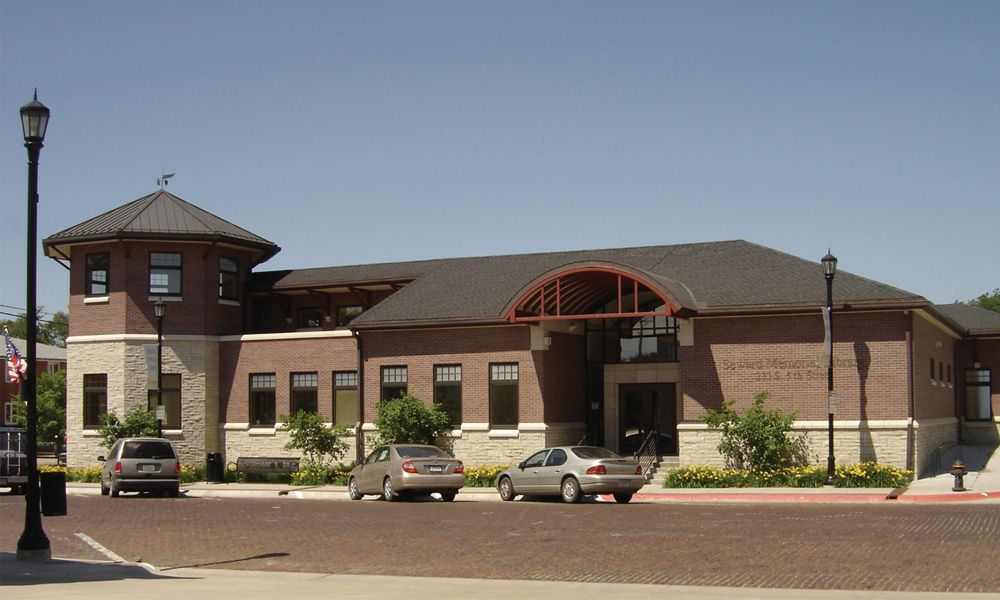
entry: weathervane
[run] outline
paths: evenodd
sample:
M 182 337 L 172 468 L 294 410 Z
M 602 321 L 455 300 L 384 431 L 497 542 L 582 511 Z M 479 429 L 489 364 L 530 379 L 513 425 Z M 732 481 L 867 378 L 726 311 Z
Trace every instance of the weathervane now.
M 176 173 L 165 173 L 163 167 L 161 167 L 161 177 L 156 180 L 157 185 L 159 186 L 161 190 L 168 185 L 168 180 L 173 177 Z

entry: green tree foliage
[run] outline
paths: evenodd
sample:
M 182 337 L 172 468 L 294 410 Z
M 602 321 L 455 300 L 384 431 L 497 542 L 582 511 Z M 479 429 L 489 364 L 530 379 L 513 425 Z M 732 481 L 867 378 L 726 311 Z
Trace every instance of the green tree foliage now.
M 774 470 L 804 461 L 804 441 L 800 436 L 794 439 L 790 434 L 795 415 L 783 415 L 777 410 L 765 410 L 763 406 L 769 395 L 766 391 L 757 394 L 751 407 L 742 416 L 732 409 L 732 401 L 724 402 L 721 411 L 710 410 L 702 418 L 710 427 L 722 429 L 722 438 L 717 450 L 726 458 L 727 466 L 736 469 Z
M 66 382 L 63 373 L 46 373 L 39 374 L 36 388 L 37 438 L 39 445 L 53 443 L 59 446 L 66 429 L 66 417 L 65 413 L 66 397 Z M 11 399 L 14 403 L 14 417 L 19 426 L 26 427 L 27 423 L 26 412 L 26 404 L 16 396 Z
M 284 447 L 288 450 L 298 450 L 303 453 L 305 461 L 308 465 L 325 467 L 331 465 L 342 457 L 348 449 L 348 445 L 341 438 L 350 434 L 348 430 L 344 425 L 338 425 L 331 429 L 324 424 L 322 418 L 317 413 L 299 410 L 295 415 L 281 417 L 282 424 L 287 428 L 290 438 Z
M 68 336 L 69 329 L 68 316 L 65 312 L 59 311 L 50 315 L 48 319 L 41 318 L 45 314 L 42 307 L 38 307 L 37 312 L 39 317 L 37 327 L 37 342 L 60 347 L 65 347 L 65 341 Z M 0 321 L 0 329 L 5 326 L 12 337 L 27 339 L 27 313 L 20 313 L 16 318 Z
M 115 411 L 111 410 L 101 416 L 101 424 L 98 430 L 103 446 L 110 449 L 117 439 L 128 437 L 158 437 L 157 421 L 154 414 L 148 410 L 134 409 L 125 414 L 124 419 L 119 419 Z
M 968 304 L 996 312 L 1000 312 L 1000 288 L 996 288 L 990 293 L 984 293 L 977 298 L 970 301 Z
M 409 393 L 378 403 L 375 424 L 378 430 L 378 443 L 434 444 L 451 429 L 451 421 L 449 416 L 437 403 L 428 409 L 416 395 Z

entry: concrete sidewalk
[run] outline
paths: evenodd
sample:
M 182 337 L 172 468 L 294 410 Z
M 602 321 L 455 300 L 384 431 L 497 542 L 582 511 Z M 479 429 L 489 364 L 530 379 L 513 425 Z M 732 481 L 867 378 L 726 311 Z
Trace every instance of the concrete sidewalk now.
M 964 480 L 966 491 L 953 493 L 954 478 L 949 473 L 917 480 L 904 489 L 874 488 L 666 488 L 655 485 L 645 485 L 634 497 L 633 502 L 671 503 L 676 502 L 700 503 L 707 502 L 922 502 L 1000 502 L 1000 450 L 984 447 L 968 447 L 967 458 L 970 469 Z M 346 486 L 291 486 L 282 484 L 226 483 L 219 484 L 200 482 L 182 485 L 182 493 L 189 497 L 260 497 L 265 498 L 282 496 L 307 500 L 348 500 L 348 495 Z M 501 501 L 494 488 L 462 488 L 455 501 Z M 69 494 L 99 494 L 99 484 L 67 483 Z M 614 502 L 609 495 L 597 500 Z
M 540 581 L 407 577 L 223 570 L 198 568 L 157 569 L 146 564 L 58 560 L 35 563 L 17 561 L 12 553 L 0 553 L 0 581 L 4 597 L 13 599 L 66 600 L 81 598 L 165 600 L 183 597 L 210 597 L 217 600 L 245 600 L 249 598 L 330 597 L 353 599 L 407 598 L 413 600 L 441 600 L 477 598 L 546 598 L 552 600 L 594 600 L 625 596 L 639 600 L 786 600 L 798 599 L 806 596 L 820 600 L 845 599 L 851 600 L 890 599 L 927 600 L 945 598 L 1000 598 L 1000 594 L 921 592 L 895 592 L 742 588 Z

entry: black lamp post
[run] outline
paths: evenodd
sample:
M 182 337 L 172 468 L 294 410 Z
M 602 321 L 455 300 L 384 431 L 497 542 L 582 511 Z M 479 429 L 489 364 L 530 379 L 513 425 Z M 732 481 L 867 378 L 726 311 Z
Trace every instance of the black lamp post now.
M 158 299 L 154 306 L 155 315 L 157 320 L 157 416 L 158 436 L 162 439 L 163 433 L 162 420 L 160 416 L 162 409 L 162 377 L 163 373 L 162 364 L 162 329 L 166 306 L 162 299 Z
M 834 410 L 835 404 L 833 370 L 833 359 L 832 292 L 833 280 L 836 273 L 838 259 L 828 251 L 827 255 L 821 259 L 827 288 L 827 313 L 828 333 L 830 341 L 827 370 L 828 370 L 828 460 L 826 485 L 833 485 L 835 469 L 834 444 Z
M 17 560 L 40 561 L 51 559 L 50 543 L 43 530 L 41 521 L 39 479 L 37 464 L 36 344 L 37 340 L 36 277 L 37 250 L 38 161 L 50 114 L 50 110 L 37 100 L 37 88 L 34 99 L 20 108 L 25 146 L 28 151 L 27 236 L 26 295 L 27 319 L 26 346 L 27 374 L 19 389 L 27 408 L 27 445 L 28 479 L 24 529 L 17 543 Z

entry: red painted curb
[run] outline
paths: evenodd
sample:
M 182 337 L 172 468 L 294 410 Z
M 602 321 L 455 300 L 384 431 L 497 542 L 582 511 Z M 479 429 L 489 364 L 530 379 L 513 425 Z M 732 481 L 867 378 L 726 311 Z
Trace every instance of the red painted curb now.
M 635 494 L 632 499 L 636 501 L 659 502 L 805 502 L 838 502 L 867 503 L 884 502 L 889 499 L 883 494 L 805 494 L 783 493 L 760 494 L 750 493 L 697 493 L 695 494 Z M 615 502 L 612 495 L 601 495 L 600 500 L 607 502 Z
M 966 492 L 955 492 L 948 494 L 903 495 L 898 498 L 899 501 L 914 502 L 958 502 L 975 501 L 1000 498 L 1000 491 L 984 492 L 964 491 Z

